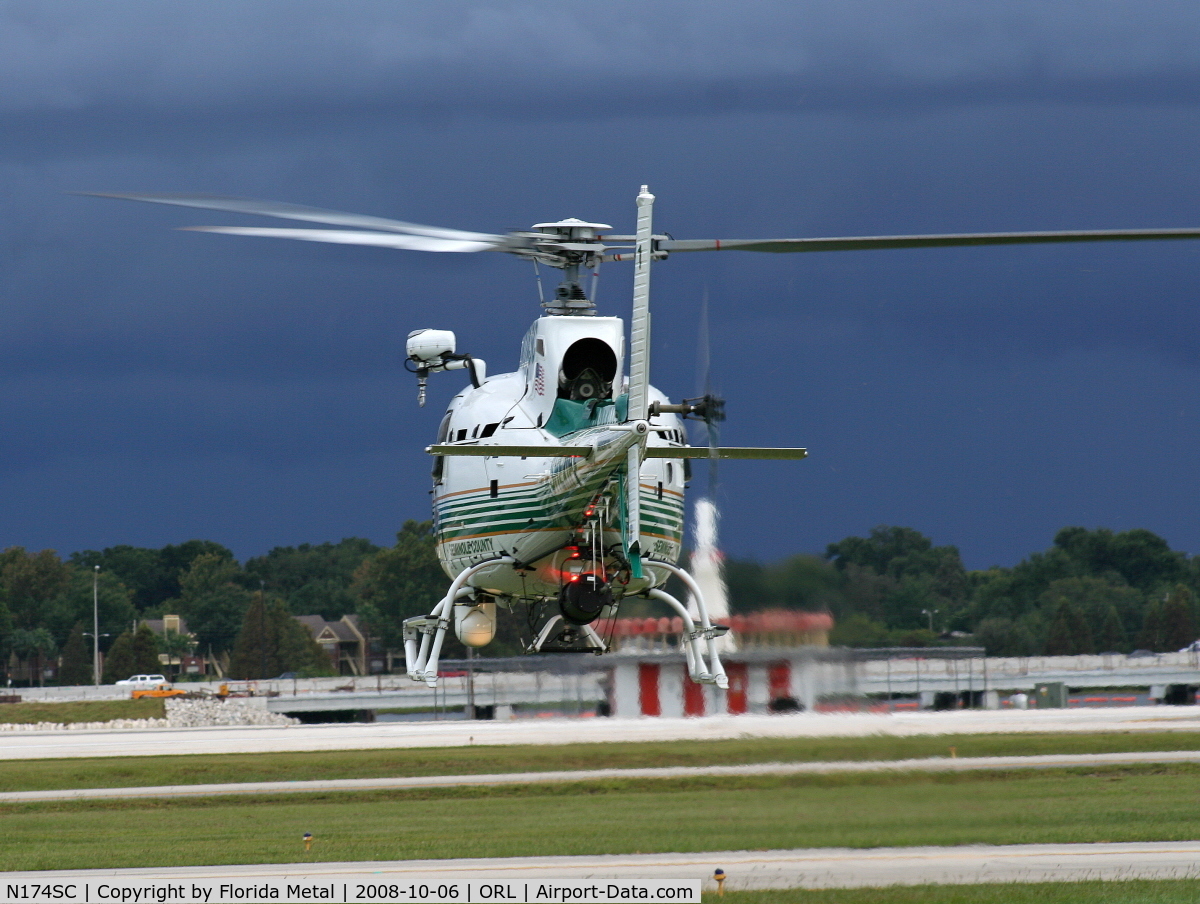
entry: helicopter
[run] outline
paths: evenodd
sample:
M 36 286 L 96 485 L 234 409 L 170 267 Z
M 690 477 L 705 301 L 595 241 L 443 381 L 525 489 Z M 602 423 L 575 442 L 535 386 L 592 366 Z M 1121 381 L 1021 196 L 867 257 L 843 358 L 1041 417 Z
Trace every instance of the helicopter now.
M 653 194 L 641 186 L 634 234 L 614 235 L 609 225 L 572 218 L 536 224 L 529 230 L 492 235 L 284 203 L 199 195 L 88 193 L 99 196 L 310 222 L 339 228 L 185 226 L 194 231 L 445 253 L 500 251 L 562 272 L 552 296 L 544 295 L 538 269 L 538 292 L 543 311 L 523 338 L 516 371 L 489 376 L 484 360 L 459 351 L 454 332 L 430 328 L 413 330 L 407 337 L 405 367 L 417 377 L 417 405 L 425 405 L 428 378 L 437 373 L 462 371 L 470 382 L 450 402 L 427 453 L 433 456 L 433 522 L 437 555 L 451 584 L 429 614 L 404 620 L 403 634 L 407 674 L 414 680 L 436 688 L 442 647 L 450 629 L 469 648 L 486 646 L 496 635 L 498 610 L 525 614 L 530 635 L 525 652 L 608 652 L 609 643 L 596 626 L 612 625 L 623 599 L 655 599 L 677 613 L 683 626 L 680 641 L 693 682 L 728 687 L 717 642 L 729 629 L 711 619 L 701 588 L 680 562 L 684 525 L 684 501 L 692 460 L 755 459 L 798 460 L 808 456 L 805 448 L 721 447 L 714 426 L 724 418 L 724 401 L 711 394 L 675 402 L 650 384 L 650 278 L 652 265 L 678 253 L 706 251 L 806 252 L 1200 238 L 1200 228 L 759 239 L 678 239 L 653 231 Z M 601 263 L 633 262 L 632 310 L 627 334 L 622 318 L 599 316 L 592 298 Z M 701 421 L 708 429 L 708 446 L 690 446 L 685 421 Z M 690 607 L 664 589 L 671 576 L 681 581 L 690 593 Z

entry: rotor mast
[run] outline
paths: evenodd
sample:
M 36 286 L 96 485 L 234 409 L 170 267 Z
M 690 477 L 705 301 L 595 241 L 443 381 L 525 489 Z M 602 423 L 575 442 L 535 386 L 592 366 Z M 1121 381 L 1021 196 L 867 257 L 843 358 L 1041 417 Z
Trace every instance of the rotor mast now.
M 541 302 L 548 313 L 558 315 L 595 316 L 595 305 L 582 284 L 581 272 L 595 271 L 606 249 L 600 240 L 600 233 L 613 227 L 606 224 L 590 223 L 574 217 L 555 222 L 535 224 L 533 228 L 538 238 L 546 236 L 556 253 L 534 256 L 535 260 L 563 270 L 563 277 L 552 298 Z

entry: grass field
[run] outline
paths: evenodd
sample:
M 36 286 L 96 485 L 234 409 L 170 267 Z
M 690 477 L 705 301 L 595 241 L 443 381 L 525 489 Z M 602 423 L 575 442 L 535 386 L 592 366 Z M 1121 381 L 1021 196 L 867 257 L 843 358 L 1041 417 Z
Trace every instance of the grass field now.
M 889 760 L 949 755 L 952 746 L 959 757 L 982 756 L 1189 750 L 1200 750 L 1200 732 L 1129 732 L 1090 734 L 972 735 L 968 736 L 759 739 L 493 747 L 424 748 L 363 751 L 5 761 L 0 766 L 0 791 L 264 781 L 286 781 L 605 768 L 853 760 Z
M 68 723 L 81 722 L 102 722 L 120 719 L 140 719 L 163 718 L 165 714 L 164 700 L 159 698 L 144 698 L 137 700 L 130 699 L 55 703 L 42 703 L 26 702 L 11 704 L 0 704 L 0 723 L 17 723 L 28 724 L 40 722 Z
M 703 896 L 705 904 L 837 904 L 1194 904 L 1200 900 L 1200 880 L 1176 880 L 1172 881 L 1140 881 L 1060 883 L 920 886 L 813 891 L 795 890 L 777 890 L 750 892 L 728 892 L 723 898 L 711 893 Z
M 1192 840 L 1197 832 L 1195 798 L 1200 789 L 1200 765 L 1002 773 L 757 777 L 730 779 L 589 782 L 577 785 L 442 789 L 162 801 L 66 802 L 1 806 L 0 861 L 10 870 L 304 861 L 301 834 L 311 832 L 318 838 L 310 858 L 330 861 L 723 850 L 782 848 Z

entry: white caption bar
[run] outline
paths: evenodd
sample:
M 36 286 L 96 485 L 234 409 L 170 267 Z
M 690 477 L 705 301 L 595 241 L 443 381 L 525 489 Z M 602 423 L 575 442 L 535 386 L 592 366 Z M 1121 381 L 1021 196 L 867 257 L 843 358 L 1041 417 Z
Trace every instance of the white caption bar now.
M 173 904 L 253 904 L 257 902 L 384 902 L 446 902 L 450 904 L 476 904 L 498 902 L 577 902 L 583 904 L 635 901 L 657 904 L 663 902 L 701 902 L 701 881 L 539 882 L 509 882 L 495 883 L 461 882 L 450 878 L 436 883 L 404 884 L 373 874 L 359 876 L 315 877 L 300 875 L 294 878 L 268 877 L 240 877 L 235 880 L 183 880 L 146 877 L 47 882 L 44 877 L 11 873 L 3 875 L 2 904 Z

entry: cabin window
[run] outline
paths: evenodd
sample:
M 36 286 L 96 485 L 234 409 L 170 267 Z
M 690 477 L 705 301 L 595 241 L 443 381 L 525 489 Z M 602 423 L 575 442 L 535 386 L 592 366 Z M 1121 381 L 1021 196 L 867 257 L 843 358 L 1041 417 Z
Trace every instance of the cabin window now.
M 674 483 L 674 472 L 673 465 L 670 461 L 666 465 L 666 481 L 669 485 Z
M 467 428 L 462 428 L 457 433 L 457 441 L 462 442 L 467 438 Z
M 494 479 L 490 481 L 490 498 L 498 498 L 498 480 Z
M 449 434 L 449 429 L 452 413 L 448 411 L 444 416 L 439 426 L 436 443 L 441 444 L 447 441 Z M 434 461 L 432 471 L 432 476 L 435 483 L 440 483 L 443 478 L 445 460 L 444 456 L 439 455 L 434 457 Z
M 485 424 L 479 435 L 482 438 L 487 438 L 492 436 L 499 426 L 499 422 L 494 423 Z
M 544 340 L 540 336 L 536 341 L 536 346 L 537 354 L 544 357 L 545 353 Z

